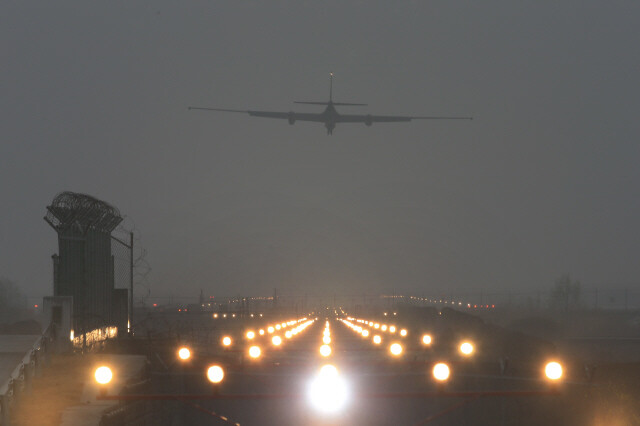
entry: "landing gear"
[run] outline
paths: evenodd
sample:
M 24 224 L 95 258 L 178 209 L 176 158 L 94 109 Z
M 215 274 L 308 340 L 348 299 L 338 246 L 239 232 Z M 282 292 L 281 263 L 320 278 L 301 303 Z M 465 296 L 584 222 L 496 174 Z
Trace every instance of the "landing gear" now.
M 335 127 L 335 123 L 332 123 L 329 122 L 325 123 L 325 125 L 327 130 L 327 134 L 329 135 L 332 135 L 332 133 Z

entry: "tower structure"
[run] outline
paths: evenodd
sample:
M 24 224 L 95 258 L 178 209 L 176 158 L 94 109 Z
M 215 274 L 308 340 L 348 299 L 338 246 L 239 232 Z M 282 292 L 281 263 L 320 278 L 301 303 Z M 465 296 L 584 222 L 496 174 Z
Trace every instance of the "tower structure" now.
M 122 322 L 122 318 L 115 318 L 121 309 L 114 309 L 115 302 L 123 297 L 114 296 L 114 261 L 111 250 L 111 233 L 123 219 L 117 209 L 105 202 L 88 195 L 70 192 L 62 192 L 56 196 L 47 208 L 47 213 L 44 219 L 58 234 L 58 254 L 53 254 L 54 286 L 54 296 L 73 296 L 73 326 L 77 333 L 108 325 L 114 325 Z

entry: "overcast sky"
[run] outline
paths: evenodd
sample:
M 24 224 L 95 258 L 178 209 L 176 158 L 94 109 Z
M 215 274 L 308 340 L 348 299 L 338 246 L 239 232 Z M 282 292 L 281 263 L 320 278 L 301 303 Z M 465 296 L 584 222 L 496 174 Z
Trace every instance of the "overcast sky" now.
M 51 255 L 57 251 L 56 234 L 42 219 L 55 194 L 64 190 L 87 193 L 111 203 L 134 221 L 152 269 L 149 279 L 153 295 L 231 295 L 269 295 L 276 286 L 284 292 L 374 293 L 392 291 L 420 294 L 477 289 L 547 290 L 558 276 L 567 272 L 584 284 L 640 287 L 640 81 L 640 3 L 636 1 L 417 1 L 413 2 L 367 1 L 108 1 L 6 1 L 0 2 L 0 274 L 18 283 L 30 297 L 52 294 Z M 295 123 L 230 114 L 187 110 L 188 105 L 284 111 L 318 111 L 320 107 L 291 104 L 295 100 L 327 100 L 329 71 L 335 72 L 334 101 L 369 103 L 368 107 L 344 107 L 339 111 L 423 115 L 473 115 L 474 121 L 418 121 L 394 124 L 338 125 L 330 138 L 321 124 Z

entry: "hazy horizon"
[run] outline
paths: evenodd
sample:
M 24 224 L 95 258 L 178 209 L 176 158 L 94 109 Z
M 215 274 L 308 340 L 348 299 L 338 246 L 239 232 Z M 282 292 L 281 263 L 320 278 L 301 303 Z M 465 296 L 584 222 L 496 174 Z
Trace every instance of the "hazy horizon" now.
M 152 270 L 148 278 L 153 296 L 211 294 L 271 295 L 274 287 L 290 292 L 390 292 L 417 294 L 487 290 L 546 291 L 566 272 L 586 286 L 614 286 L 640 290 L 640 180 L 638 52 L 640 4 L 566 1 L 556 4 L 533 2 L 419 2 L 402 4 L 350 1 L 315 3 L 118 2 L 98 3 L 66 1 L 0 4 L 0 45 L 5 53 L 0 75 L 4 90 L 0 105 L 0 191 L 4 203 L 0 225 L 0 275 L 16 283 L 30 298 L 53 294 L 51 255 L 57 252 L 57 236 L 42 219 L 55 194 L 65 190 L 90 194 L 113 205 L 134 222 Z M 338 111 L 414 115 L 472 115 L 473 121 L 418 121 L 396 124 L 338 125 L 330 138 L 322 125 L 201 111 L 187 111 L 187 105 L 283 111 L 319 111 L 321 107 L 291 104 L 295 100 L 326 101 L 329 71 L 334 72 L 334 100 L 369 103 L 367 107 L 341 107 Z

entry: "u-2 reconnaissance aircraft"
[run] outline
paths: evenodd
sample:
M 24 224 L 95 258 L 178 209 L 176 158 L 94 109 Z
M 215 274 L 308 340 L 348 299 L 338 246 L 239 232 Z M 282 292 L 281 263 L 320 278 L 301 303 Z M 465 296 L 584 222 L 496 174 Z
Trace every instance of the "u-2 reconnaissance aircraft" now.
M 189 110 L 203 110 L 229 112 L 243 113 L 247 113 L 251 116 L 268 118 L 285 119 L 292 125 L 297 121 L 305 121 L 323 123 L 327 130 L 327 134 L 331 135 L 337 123 L 363 123 L 367 126 L 371 126 L 375 122 L 408 122 L 412 120 L 472 120 L 472 117 L 419 116 L 395 116 L 363 114 L 341 114 L 336 111 L 335 106 L 365 106 L 368 104 L 356 103 L 334 102 L 332 98 L 332 91 L 333 73 L 330 73 L 330 85 L 329 102 L 294 101 L 298 104 L 326 105 L 325 111 L 318 113 L 283 112 L 267 111 L 241 110 L 203 107 L 188 107 Z

